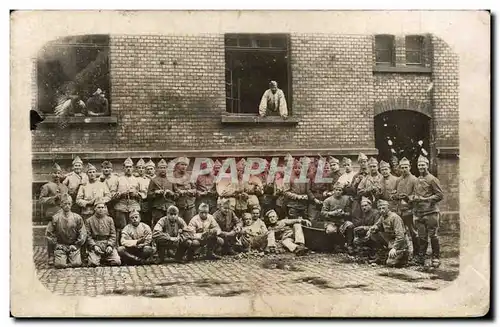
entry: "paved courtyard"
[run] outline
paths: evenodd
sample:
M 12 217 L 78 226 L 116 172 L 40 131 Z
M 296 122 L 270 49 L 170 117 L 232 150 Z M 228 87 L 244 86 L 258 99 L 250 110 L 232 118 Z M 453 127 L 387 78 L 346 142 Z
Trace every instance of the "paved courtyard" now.
M 226 297 L 231 296 L 256 294 L 269 295 L 293 295 L 336 294 L 350 292 L 391 292 L 396 293 L 419 292 L 433 292 L 448 286 L 458 276 L 459 266 L 459 235 L 441 235 L 442 247 L 442 264 L 440 268 L 432 270 L 413 266 L 397 269 L 352 262 L 352 258 L 342 254 L 313 254 L 303 257 L 296 257 L 289 254 L 270 256 L 227 257 L 219 261 L 198 261 L 186 264 L 167 263 L 160 265 L 84 268 L 79 268 L 56 270 L 47 266 L 46 261 L 47 256 L 45 247 L 37 245 L 34 249 L 34 258 L 40 280 L 48 289 L 57 294 L 94 296 L 103 295 L 135 295 L 153 297 L 167 297 L 201 295 Z

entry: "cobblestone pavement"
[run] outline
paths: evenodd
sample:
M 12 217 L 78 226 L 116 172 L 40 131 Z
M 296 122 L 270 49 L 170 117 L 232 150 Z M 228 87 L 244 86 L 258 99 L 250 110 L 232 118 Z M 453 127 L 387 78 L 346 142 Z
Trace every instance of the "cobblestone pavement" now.
M 241 258 L 227 257 L 219 261 L 197 261 L 187 264 L 168 263 L 161 265 L 84 268 L 74 268 L 58 270 L 48 267 L 46 263 L 46 247 L 34 247 L 34 258 L 38 275 L 43 285 L 56 294 L 97 296 L 102 295 L 136 295 L 152 297 L 167 297 L 201 295 L 226 297 L 256 293 L 263 295 L 287 295 L 336 294 L 350 292 L 388 292 L 397 293 L 420 292 L 433 292 L 448 286 L 458 275 L 458 236 L 442 236 L 442 266 L 432 271 L 412 266 L 400 269 L 354 263 L 344 254 L 313 254 L 303 257 L 296 257 L 290 254 L 261 257 L 255 256 Z

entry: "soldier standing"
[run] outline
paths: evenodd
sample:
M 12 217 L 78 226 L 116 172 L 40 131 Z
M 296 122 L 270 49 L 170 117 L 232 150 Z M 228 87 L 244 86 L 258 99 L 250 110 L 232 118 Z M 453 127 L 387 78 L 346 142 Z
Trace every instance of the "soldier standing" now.
M 155 169 L 156 167 L 154 162 L 150 159 L 149 160 L 145 165 L 146 176 L 145 174 L 145 176 L 150 179 L 153 179 L 155 176 Z
M 52 221 L 54 215 L 60 211 L 61 211 L 60 203 L 62 194 L 68 194 L 68 189 L 65 185 L 61 183 L 62 171 L 61 167 L 55 162 L 52 168 L 52 181 L 47 183 L 42 186 L 39 199 L 41 204 L 43 205 L 43 217 L 45 221 Z M 48 253 L 49 265 L 53 265 L 54 261 L 54 248 L 52 243 L 48 243 Z
M 443 192 L 439 180 L 428 171 L 429 163 L 427 157 L 419 156 L 417 166 L 419 171 L 419 175 L 414 194 L 410 199 L 414 206 L 414 214 L 418 233 L 420 254 L 417 260 L 419 264 L 423 265 L 425 261 L 425 257 L 427 250 L 429 237 L 432 250 L 432 259 L 431 263 L 433 267 L 440 267 L 440 247 L 438 233 L 440 213 L 437 205 L 443 198 Z
M 343 187 L 345 188 L 352 183 L 352 181 L 355 175 L 356 174 L 352 168 L 352 160 L 348 158 L 344 157 L 342 161 L 342 162 L 344 169 L 344 173 L 339 177 L 338 182 L 345 186 Z
M 414 222 L 412 207 L 410 201 L 410 197 L 414 194 L 418 179 L 410 171 L 411 164 L 407 158 L 402 158 L 399 164 L 401 171 L 401 175 L 398 179 L 396 189 L 397 211 L 403 221 L 412 240 L 413 252 L 413 258 L 416 259 L 419 254 L 419 242 Z
M 176 181 L 173 185 L 174 192 L 177 196 L 176 204 L 179 210 L 179 215 L 187 224 L 195 214 L 196 216 L 196 210 L 195 206 L 196 194 L 197 193 L 195 184 L 191 182 L 191 175 L 187 172 L 187 168 L 189 164 L 189 159 L 185 157 L 181 157 L 178 161 L 175 166 L 173 175 Z
M 117 185 L 117 190 L 114 196 L 117 201 L 115 205 L 115 225 L 119 239 L 121 230 L 127 225 L 130 212 L 135 210 L 140 212 L 140 201 L 141 199 L 139 182 L 137 178 L 133 176 L 133 161 L 128 157 L 124 162 L 124 174 L 118 178 Z
M 382 189 L 380 182 L 382 176 L 378 171 L 378 163 L 376 159 L 372 157 L 368 162 L 369 166 L 369 172 L 361 182 L 359 183 L 357 192 L 359 197 L 364 196 L 368 198 L 374 203 L 380 198 Z
M 308 214 L 311 221 L 315 221 L 320 219 L 321 211 L 323 205 L 323 201 L 329 196 L 327 194 L 332 190 L 331 183 L 316 182 L 315 179 L 316 175 L 316 171 L 311 177 L 309 205 L 308 206 Z M 323 178 L 330 178 L 331 174 L 330 163 L 326 162 L 324 167 Z
M 97 177 L 97 171 L 96 167 L 89 163 L 87 167 L 87 171 L 88 181 L 85 185 L 80 186 L 76 200 L 77 203 L 80 207 L 81 216 L 85 220 L 93 215 L 96 201 L 100 201 L 105 204 L 110 201 L 111 195 L 109 190 L 106 184 L 101 182 Z
M 310 184 L 308 179 L 304 182 L 299 181 L 302 164 L 297 160 L 295 160 L 291 177 L 289 183 L 286 183 L 284 189 L 284 194 L 286 198 L 287 202 L 288 216 L 292 218 L 307 218 L 308 201 L 310 196 L 309 192 Z
M 198 176 L 196 183 L 196 187 L 197 195 L 195 204 L 197 208 L 202 202 L 208 204 L 210 208 L 209 211 L 212 215 L 217 209 L 217 194 L 215 180 L 215 176 L 213 170 L 203 175 Z M 201 169 L 206 169 L 208 165 L 204 161 L 200 166 Z
M 391 174 L 390 164 L 382 160 L 379 165 L 380 169 L 381 179 L 380 177 L 381 193 L 380 198 L 385 200 L 389 202 L 389 209 L 395 213 L 397 209 L 397 202 L 395 197 L 396 195 L 397 177 Z
M 64 185 L 67 186 L 69 195 L 72 197 L 73 202 L 73 206 L 72 211 L 79 213 L 80 208 L 76 203 L 76 199 L 80 186 L 85 184 L 88 182 L 88 178 L 86 174 L 82 172 L 83 168 L 83 162 L 77 155 L 72 163 L 72 172 L 67 175 L 63 182 Z
M 113 167 L 111 161 L 104 161 L 101 165 L 102 170 L 102 174 L 100 178 L 100 181 L 106 184 L 110 192 L 111 200 L 107 203 L 108 215 L 113 218 L 116 216 L 114 208 L 116 201 L 115 194 L 117 190 L 118 178 L 119 176 L 113 172 Z
M 137 176 L 136 176 L 139 182 L 140 187 L 139 192 L 141 199 L 140 205 L 141 209 L 140 211 L 143 222 L 149 225 L 153 228 L 151 217 L 151 212 L 147 195 L 148 195 L 148 192 L 150 180 L 145 174 L 145 161 L 141 158 L 136 164 Z
M 353 178 L 351 183 L 344 188 L 344 192 L 349 195 L 353 198 L 352 209 L 351 215 L 353 219 L 359 219 L 361 216 L 361 203 L 360 205 L 361 196 L 358 195 L 358 187 L 361 182 L 368 174 L 368 158 L 364 153 L 360 153 L 357 160 L 360 167 L 359 172 L 355 174 Z
M 175 197 L 173 185 L 167 177 L 167 164 L 165 160 L 161 159 L 158 163 L 158 173 L 150 182 L 148 188 L 148 198 L 151 199 L 151 204 L 152 226 L 156 226 L 157 222 L 163 217 L 167 215 L 167 209 L 171 206 L 175 206 Z

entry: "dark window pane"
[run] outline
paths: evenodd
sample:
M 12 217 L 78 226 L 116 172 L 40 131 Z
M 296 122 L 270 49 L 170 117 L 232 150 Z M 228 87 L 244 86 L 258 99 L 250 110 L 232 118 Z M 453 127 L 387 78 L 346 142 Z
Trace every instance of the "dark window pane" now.
M 257 39 L 257 46 L 260 47 L 266 48 L 270 47 L 270 40 L 264 37 L 262 37 Z
M 238 46 L 243 47 L 251 47 L 251 39 L 249 37 L 245 36 L 240 36 L 238 40 Z
M 392 51 L 388 50 L 376 50 L 376 62 L 379 63 L 391 63 L 392 61 Z
M 279 48 L 286 48 L 287 46 L 287 41 L 286 37 L 273 37 L 271 40 L 272 47 Z
M 237 46 L 237 38 L 230 37 L 226 37 L 225 41 L 225 45 L 228 46 Z
M 405 39 L 405 46 L 406 50 L 421 50 L 423 47 L 423 37 L 421 36 L 406 36 Z
M 418 64 L 422 63 L 421 58 L 421 52 L 419 51 L 406 51 L 406 62 L 409 63 Z
M 378 49 L 388 50 L 392 50 L 394 46 L 394 36 L 390 35 L 376 35 L 375 38 L 375 48 Z

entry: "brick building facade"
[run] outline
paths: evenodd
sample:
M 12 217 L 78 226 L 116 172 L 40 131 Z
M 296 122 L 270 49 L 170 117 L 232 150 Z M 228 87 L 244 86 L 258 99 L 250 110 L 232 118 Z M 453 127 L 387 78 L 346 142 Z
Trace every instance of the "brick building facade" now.
M 225 35 L 211 35 L 189 36 L 159 35 L 109 35 L 109 67 L 111 116 L 92 118 L 74 117 L 67 128 L 59 128 L 54 118 L 48 117 L 32 134 L 34 181 L 38 182 L 47 181 L 53 160 L 57 160 L 64 169 L 70 169 L 71 158 L 78 154 L 83 160 L 98 164 L 105 159 L 111 160 L 119 168 L 126 157 L 172 158 L 180 155 L 220 157 L 229 156 L 285 156 L 288 152 L 295 156 L 323 154 L 356 158 L 359 152 L 378 156 L 375 125 L 375 117 L 398 111 L 406 113 L 417 112 L 428 120 L 429 127 L 429 146 L 432 170 L 442 182 L 446 197 L 441 206 L 445 220 L 458 224 L 459 172 L 458 163 L 459 130 L 458 111 L 458 57 L 444 41 L 432 35 L 424 35 L 420 38 L 422 49 L 418 52 L 419 64 L 407 62 L 412 58 L 407 35 L 397 35 L 387 38 L 391 43 L 389 63 L 380 63 L 376 35 L 288 34 L 286 58 L 288 65 L 286 89 L 291 115 L 286 121 L 278 117 L 259 118 L 255 115 L 231 114 L 226 109 L 226 50 Z

